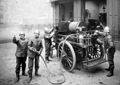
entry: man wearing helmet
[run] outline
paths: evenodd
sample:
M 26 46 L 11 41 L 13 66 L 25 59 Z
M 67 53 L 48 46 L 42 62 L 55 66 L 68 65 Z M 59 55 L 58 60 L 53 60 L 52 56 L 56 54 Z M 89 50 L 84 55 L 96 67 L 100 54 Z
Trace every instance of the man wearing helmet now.
M 105 27 L 103 32 L 98 32 L 99 34 L 104 35 L 105 39 L 104 37 L 104 45 L 105 51 L 107 51 L 108 60 L 109 66 L 109 68 L 104 69 L 110 72 L 109 73 L 108 72 L 107 77 L 110 77 L 114 75 L 114 56 L 115 52 L 116 48 L 115 50 L 115 45 L 113 41 L 112 36 L 110 34 L 110 28 L 107 26 Z
M 22 74 L 23 76 L 27 76 L 25 72 L 26 64 L 27 54 L 28 46 L 27 48 L 28 42 L 26 38 L 25 40 L 25 34 L 26 33 L 22 32 L 19 34 L 20 38 L 18 39 L 17 40 L 15 35 L 13 38 L 13 43 L 14 43 L 17 45 L 17 49 L 15 54 L 16 58 L 16 71 L 15 69 L 16 75 L 16 81 L 14 82 L 18 82 L 20 78 L 19 74 L 20 72 L 20 67 L 22 64 Z
M 105 70 L 109 71 L 108 75 L 106 76 L 110 77 L 114 75 L 114 56 L 115 52 L 116 48 L 115 50 L 115 45 L 113 41 L 112 36 L 110 34 L 110 30 L 108 26 L 107 25 L 104 29 L 105 37 L 105 42 L 104 40 L 105 45 L 106 46 L 104 46 L 108 53 L 108 58 L 109 68 L 105 69 Z
M 53 35 L 53 33 L 52 35 L 53 29 L 47 28 L 44 29 L 45 31 L 44 39 L 45 43 L 45 56 L 46 62 L 49 62 L 51 60 L 49 59 L 50 55 L 51 45 L 52 44 L 51 39 Z
M 29 41 L 28 46 L 28 57 L 29 57 L 28 61 L 28 65 L 29 71 L 28 69 L 29 78 L 28 82 L 30 82 L 32 79 L 33 66 L 34 58 L 35 60 L 35 76 L 41 76 L 38 74 L 39 64 L 39 56 L 41 53 L 43 49 L 42 41 L 39 36 L 40 34 L 38 30 L 37 29 L 34 33 L 34 38 Z

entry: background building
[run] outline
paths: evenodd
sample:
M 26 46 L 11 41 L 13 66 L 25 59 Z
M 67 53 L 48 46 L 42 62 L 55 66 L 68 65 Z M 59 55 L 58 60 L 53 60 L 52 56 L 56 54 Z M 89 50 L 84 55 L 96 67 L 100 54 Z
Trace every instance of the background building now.
M 73 19 L 75 21 L 80 21 L 82 20 L 87 21 L 89 19 L 95 19 L 99 20 L 100 19 L 103 23 L 107 25 L 111 28 L 111 32 L 115 40 L 120 40 L 120 28 L 119 30 L 120 24 L 119 25 L 120 21 L 120 17 L 119 12 L 120 14 L 119 6 L 120 0 L 51 0 L 51 1 L 53 8 L 53 20 L 55 25 L 59 25 L 57 24 L 61 21 L 67 21 L 71 19 Z

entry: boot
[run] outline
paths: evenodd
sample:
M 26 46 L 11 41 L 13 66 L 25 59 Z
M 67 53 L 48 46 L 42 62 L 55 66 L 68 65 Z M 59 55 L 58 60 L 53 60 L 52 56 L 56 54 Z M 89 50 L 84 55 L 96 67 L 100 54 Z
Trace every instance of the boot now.
M 25 72 L 25 70 L 22 70 L 22 76 L 28 76 Z
M 110 66 L 109 68 L 105 68 L 106 71 L 110 71 Z
M 110 65 L 110 70 L 108 74 L 107 73 L 107 77 L 110 77 L 114 75 L 114 65 Z
M 32 76 L 29 76 L 28 81 L 28 83 L 30 83 L 32 79 Z
M 107 77 L 110 77 L 114 75 L 113 72 L 109 72 L 107 75 Z
M 24 72 L 21 74 L 24 76 L 29 76 Z
M 38 70 L 35 70 L 35 76 L 40 76 L 42 75 L 38 74 Z
M 22 65 L 22 74 L 23 76 L 27 76 L 26 72 L 25 74 L 26 67 L 26 63 L 24 62 Z
M 17 74 L 16 76 L 15 83 L 19 81 L 20 80 L 20 76 Z

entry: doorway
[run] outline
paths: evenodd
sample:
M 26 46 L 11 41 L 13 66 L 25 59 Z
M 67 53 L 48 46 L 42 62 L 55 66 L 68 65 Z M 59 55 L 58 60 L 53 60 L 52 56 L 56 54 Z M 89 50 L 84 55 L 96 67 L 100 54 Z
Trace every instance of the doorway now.
M 104 25 L 108 24 L 107 23 L 107 13 L 106 9 L 107 5 L 107 1 L 105 0 L 86 0 L 85 5 L 85 19 L 86 21 L 90 19 L 98 20 Z

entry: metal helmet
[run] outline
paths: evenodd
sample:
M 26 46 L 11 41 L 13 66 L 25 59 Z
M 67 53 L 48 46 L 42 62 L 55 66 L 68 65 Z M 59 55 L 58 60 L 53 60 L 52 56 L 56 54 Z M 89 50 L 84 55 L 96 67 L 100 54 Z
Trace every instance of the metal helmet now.
M 39 30 L 35 30 L 34 33 L 39 34 L 40 34 Z
M 20 36 L 21 35 L 25 35 L 25 33 L 24 32 L 20 32 L 19 35 Z
M 110 32 L 110 29 L 107 25 L 104 29 L 105 34 L 106 33 Z
M 49 34 L 51 31 L 51 29 L 46 27 L 45 26 L 44 31 L 45 33 Z

